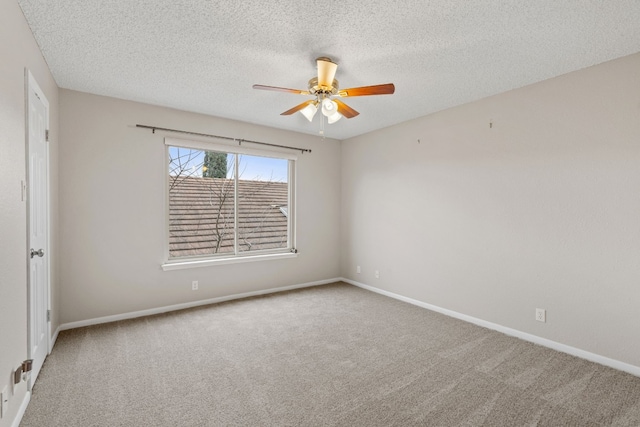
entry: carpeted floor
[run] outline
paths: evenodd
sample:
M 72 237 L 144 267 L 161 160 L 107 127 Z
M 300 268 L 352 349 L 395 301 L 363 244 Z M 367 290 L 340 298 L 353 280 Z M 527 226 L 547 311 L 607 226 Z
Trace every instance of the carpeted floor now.
M 165 314 L 62 332 L 38 379 L 21 427 L 38 426 L 351 426 L 640 426 L 640 378 L 344 284 L 340 283 L 218 304 Z

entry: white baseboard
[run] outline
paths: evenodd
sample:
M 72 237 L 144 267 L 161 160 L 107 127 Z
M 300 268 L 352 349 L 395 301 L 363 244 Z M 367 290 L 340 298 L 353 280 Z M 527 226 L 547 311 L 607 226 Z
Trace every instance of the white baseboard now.
M 61 331 L 61 327 L 59 326 L 58 326 L 55 331 L 52 337 L 51 336 L 48 352 L 48 354 L 50 354 L 54 346 L 60 331 Z
M 341 278 L 342 281 L 361 288 L 433 311 L 490 329 L 559 351 L 565 353 L 622 371 L 640 377 L 640 367 L 629 364 L 613 359 L 537 336 L 480 319 L 440 307 L 367 285 L 345 278 Z
M 268 294 L 297 289 L 333 283 L 341 281 L 341 278 L 334 278 L 325 280 L 263 290 L 231 295 L 209 299 L 161 307 L 122 314 L 107 316 L 62 324 L 56 329 L 55 338 L 60 331 L 99 324 L 158 314 L 211 304 L 238 299 Z
M 31 392 L 27 391 L 23 399 L 17 414 L 12 423 L 11 422 L 11 427 L 19 427 L 20 424 L 28 406 L 29 402 L 30 402 Z
M 52 339 L 52 348 L 60 331 L 98 324 L 130 319 L 184 309 L 238 299 L 303 288 L 334 283 L 340 281 L 386 296 L 455 318 L 509 335 L 562 352 L 632 374 L 640 378 L 640 367 L 626 363 L 547 339 L 470 316 L 377 288 L 346 278 L 334 278 L 325 280 L 232 295 L 139 311 L 61 324 L 56 330 Z

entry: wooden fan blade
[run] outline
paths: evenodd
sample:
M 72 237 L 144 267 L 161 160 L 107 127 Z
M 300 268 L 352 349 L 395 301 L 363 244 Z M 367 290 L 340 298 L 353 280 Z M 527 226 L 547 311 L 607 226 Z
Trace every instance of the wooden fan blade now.
M 302 103 L 280 114 L 283 115 L 290 115 L 295 113 L 301 110 L 314 102 L 314 100 L 310 100 Z
M 319 57 L 321 58 L 317 58 L 318 82 L 318 86 L 330 88 L 333 83 L 337 68 L 337 64 L 333 62 L 328 58 L 324 57 Z
M 260 85 L 254 84 L 253 87 L 254 89 L 267 90 L 284 92 L 297 94 L 308 95 L 309 95 L 309 92 L 307 91 L 302 90 L 285 88 L 279 87 Z
M 333 101 L 337 104 L 339 113 L 348 119 L 356 116 L 359 115 L 359 112 L 348 106 L 348 105 L 337 99 L 333 99 Z
M 380 95 L 389 94 L 393 94 L 395 91 L 395 86 L 391 83 L 386 84 L 377 85 L 361 87 L 347 89 L 343 89 L 338 91 L 338 95 L 342 97 L 357 96 Z

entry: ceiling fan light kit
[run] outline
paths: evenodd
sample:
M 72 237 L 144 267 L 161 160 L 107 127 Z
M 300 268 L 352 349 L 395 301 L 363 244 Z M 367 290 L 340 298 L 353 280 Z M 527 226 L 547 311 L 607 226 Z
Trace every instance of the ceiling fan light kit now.
M 392 83 L 339 90 L 339 82 L 335 78 L 338 65 L 329 58 L 320 56 L 316 61 L 317 65 L 317 76 L 310 79 L 308 83 L 308 90 L 303 90 L 261 85 L 253 85 L 254 89 L 278 91 L 297 94 L 314 96 L 316 98 L 304 102 L 280 114 L 283 115 L 291 115 L 299 111 L 307 120 L 312 121 L 319 107 L 330 125 L 344 116 L 348 119 L 356 116 L 360 113 L 334 97 L 345 97 L 393 94 L 396 88 Z
M 308 105 L 301 110 L 300 109 L 300 113 L 304 115 L 310 123 L 318 110 L 317 106 L 318 102 L 314 101 Z

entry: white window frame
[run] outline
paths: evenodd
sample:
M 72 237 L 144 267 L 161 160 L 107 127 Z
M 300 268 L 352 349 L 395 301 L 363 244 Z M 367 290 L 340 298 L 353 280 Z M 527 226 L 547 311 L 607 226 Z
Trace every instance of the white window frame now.
M 295 224 L 296 207 L 295 203 L 297 155 L 274 149 L 257 149 L 250 147 L 207 141 L 178 139 L 174 138 L 165 138 L 165 165 L 164 169 L 165 185 L 165 252 L 162 267 L 164 271 L 238 263 L 291 258 L 297 257 Z M 262 250 L 258 252 L 237 252 L 237 243 L 235 253 L 229 253 L 177 258 L 169 258 L 169 183 L 167 177 L 169 161 L 169 147 L 175 147 L 211 151 L 225 152 L 237 155 L 248 155 L 284 159 L 288 160 L 288 204 L 287 227 L 288 231 L 287 248 Z M 237 194 L 235 194 L 235 201 L 237 204 Z

